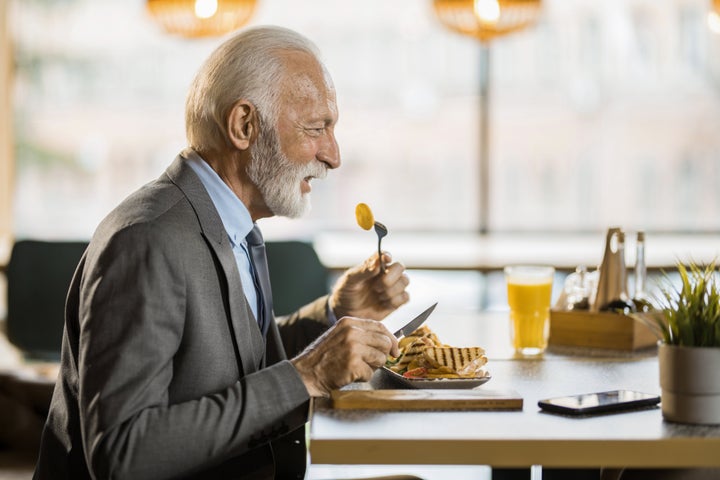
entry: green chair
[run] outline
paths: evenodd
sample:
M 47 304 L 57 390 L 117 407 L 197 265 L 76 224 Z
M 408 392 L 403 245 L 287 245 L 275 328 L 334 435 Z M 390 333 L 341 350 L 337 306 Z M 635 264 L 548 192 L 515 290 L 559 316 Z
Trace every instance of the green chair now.
M 67 293 L 72 277 L 80 259 L 87 246 L 87 242 L 22 240 L 16 242 L 13 246 L 6 272 L 7 284 L 7 334 L 9 341 L 30 357 L 47 360 L 59 360 L 64 322 L 64 310 Z
M 267 241 L 266 246 L 269 272 L 272 290 L 274 313 L 279 316 L 291 313 L 300 307 L 329 292 L 329 273 L 320 260 L 311 243 L 301 241 Z
M 68 288 L 77 265 L 87 246 L 86 242 L 22 240 L 14 244 L 7 270 L 7 334 L 9 340 L 29 357 L 50 360 L 59 359 L 64 321 L 64 309 Z M 266 242 L 267 255 L 276 316 L 287 314 L 328 292 L 329 273 L 320 261 L 311 243 L 299 241 Z

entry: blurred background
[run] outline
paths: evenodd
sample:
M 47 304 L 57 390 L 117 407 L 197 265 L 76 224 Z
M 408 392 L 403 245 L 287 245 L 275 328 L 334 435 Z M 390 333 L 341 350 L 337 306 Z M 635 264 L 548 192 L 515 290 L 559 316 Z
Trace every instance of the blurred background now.
M 430 0 L 309 0 L 259 0 L 249 25 L 278 24 L 298 30 L 316 42 L 336 83 L 341 117 L 337 132 L 345 165 L 314 188 L 311 221 L 269 220 L 263 225 L 270 235 L 306 235 L 319 231 L 355 229 L 354 205 L 363 200 L 392 231 L 474 232 L 484 224 L 489 231 L 603 231 L 610 223 L 653 231 L 717 232 L 720 226 L 720 20 L 713 21 L 709 0 L 545 0 L 536 25 L 490 42 L 488 218 L 480 218 L 479 132 L 481 43 L 450 31 L 439 22 Z M 19 237 L 88 238 L 101 218 L 128 193 L 159 175 L 185 145 L 183 112 L 186 89 L 201 63 L 224 38 L 188 39 L 164 33 L 149 15 L 144 0 L 6 0 L 11 76 L 5 87 L 11 98 L 15 171 L 13 176 L 12 233 Z

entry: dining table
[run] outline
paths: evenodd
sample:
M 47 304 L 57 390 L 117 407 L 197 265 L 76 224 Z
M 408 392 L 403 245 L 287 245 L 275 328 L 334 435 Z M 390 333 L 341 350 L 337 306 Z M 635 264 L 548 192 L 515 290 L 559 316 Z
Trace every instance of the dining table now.
M 490 394 L 510 392 L 522 398 L 522 408 L 504 410 L 482 409 L 451 410 L 439 409 L 415 410 L 386 410 L 382 408 L 338 409 L 329 399 L 314 399 L 309 428 L 309 456 L 312 465 L 484 465 L 500 468 L 541 467 L 560 468 L 635 467 L 639 468 L 720 467 L 720 426 L 679 424 L 664 420 L 659 405 L 612 413 L 575 415 L 549 413 L 538 407 L 539 400 L 553 397 L 625 389 L 660 395 L 657 347 L 622 351 L 552 345 L 538 357 L 519 357 L 510 349 L 509 312 L 453 311 L 439 308 L 426 324 L 446 344 L 457 346 L 480 346 L 486 350 L 490 380 L 473 389 Z M 345 388 L 369 390 L 413 388 L 388 381 L 387 374 L 378 369 L 370 381 L 353 384 Z

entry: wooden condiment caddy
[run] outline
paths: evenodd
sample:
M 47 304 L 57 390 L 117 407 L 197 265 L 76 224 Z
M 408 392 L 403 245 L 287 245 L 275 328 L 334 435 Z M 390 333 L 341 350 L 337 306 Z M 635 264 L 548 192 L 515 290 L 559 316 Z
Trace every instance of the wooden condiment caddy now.
M 585 310 L 551 310 L 549 345 L 571 346 L 633 351 L 655 345 L 658 340 L 648 327 L 641 322 L 623 314 L 608 312 L 592 312 Z

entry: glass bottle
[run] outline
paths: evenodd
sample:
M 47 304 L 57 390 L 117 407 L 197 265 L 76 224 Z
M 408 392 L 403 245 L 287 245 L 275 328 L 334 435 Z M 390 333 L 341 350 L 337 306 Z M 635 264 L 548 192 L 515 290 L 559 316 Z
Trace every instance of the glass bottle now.
M 646 291 L 647 270 L 645 256 L 645 234 L 642 230 L 637 232 L 636 251 L 636 260 L 634 272 L 635 280 L 635 285 L 633 298 L 633 302 L 637 311 L 647 311 L 652 308 L 649 300 L 649 296 Z

